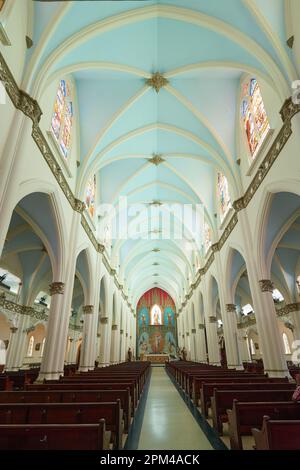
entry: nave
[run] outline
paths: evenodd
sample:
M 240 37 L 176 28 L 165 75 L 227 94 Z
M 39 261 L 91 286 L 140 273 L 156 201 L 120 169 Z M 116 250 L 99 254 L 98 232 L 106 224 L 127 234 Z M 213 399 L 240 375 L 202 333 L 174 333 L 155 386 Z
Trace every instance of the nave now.
M 149 449 L 162 450 L 211 450 L 212 447 L 182 398 L 168 376 L 164 367 L 152 367 L 149 391 L 148 393 L 141 432 L 139 437 L 138 450 L 145 450 Z

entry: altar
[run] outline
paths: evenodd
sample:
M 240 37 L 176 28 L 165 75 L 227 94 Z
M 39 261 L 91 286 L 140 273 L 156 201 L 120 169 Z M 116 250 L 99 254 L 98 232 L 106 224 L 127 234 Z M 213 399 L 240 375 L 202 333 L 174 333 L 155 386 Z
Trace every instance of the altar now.
M 169 355 L 167 354 L 146 354 L 143 356 L 143 360 L 145 361 L 149 361 L 152 363 L 162 363 L 169 362 Z

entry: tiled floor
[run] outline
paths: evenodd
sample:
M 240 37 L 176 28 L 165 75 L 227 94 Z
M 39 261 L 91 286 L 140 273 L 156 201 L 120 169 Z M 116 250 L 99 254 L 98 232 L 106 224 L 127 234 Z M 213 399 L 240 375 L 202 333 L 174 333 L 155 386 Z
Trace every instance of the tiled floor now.
M 169 378 L 165 371 L 164 367 L 154 367 L 152 371 L 149 393 L 148 394 L 139 442 L 138 449 L 143 450 L 212 450 L 212 447 L 193 416 Z

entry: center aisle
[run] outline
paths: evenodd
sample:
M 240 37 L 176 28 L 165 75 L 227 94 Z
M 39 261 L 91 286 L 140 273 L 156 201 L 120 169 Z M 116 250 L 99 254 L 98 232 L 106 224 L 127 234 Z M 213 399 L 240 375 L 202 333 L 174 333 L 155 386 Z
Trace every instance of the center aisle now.
M 212 447 L 191 413 L 168 376 L 164 367 L 153 367 L 150 384 L 138 447 L 139 450 L 212 450 Z

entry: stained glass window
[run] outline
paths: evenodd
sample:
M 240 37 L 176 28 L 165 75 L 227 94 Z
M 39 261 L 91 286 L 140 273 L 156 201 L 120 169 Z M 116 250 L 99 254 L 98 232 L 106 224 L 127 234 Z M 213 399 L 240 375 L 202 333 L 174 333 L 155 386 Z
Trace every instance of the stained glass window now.
M 204 251 L 206 254 L 212 244 L 212 235 L 211 228 L 207 222 L 204 222 Z
M 86 190 L 85 203 L 88 211 L 92 219 L 94 218 L 95 212 L 95 207 L 96 187 L 96 175 L 93 175 L 88 181 Z
M 217 178 L 217 183 L 218 197 L 220 205 L 220 213 L 221 221 L 223 220 L 228 211 L 231 206 L 231 202 L 230 198 L 228 181 L 226 177 L 221 173 L 218 173 Z
M 56 140 L 65 159 L 68 159 L 70 150 L 71 142 L 71 135 L 73 116 L 73 106 L 72 101 L 71 90 L 69 82 L 65 80 L 61 80 L 58 88 L 52 118 L 51 125 L 51 129 L 54 136 Z
M 243 95 L 241 109 L 242 118 L 249 148 L 252 159 L 254 159 L 266 136 L 270 128 L 270 127 L 263 100 L 257 80 L 253 78 L 244 84 L 243 89 Z
M 0 0 L 0 11 L 1 11 L 4 5 L 5 1 L 6 0 Z

